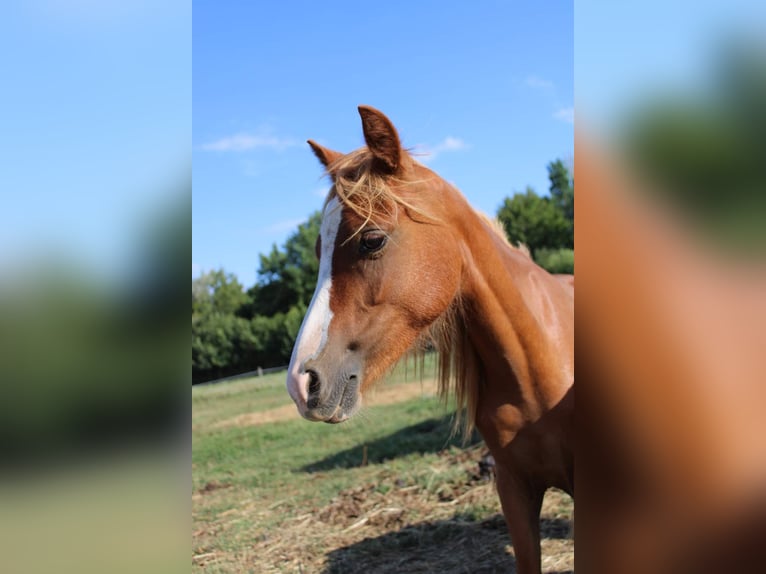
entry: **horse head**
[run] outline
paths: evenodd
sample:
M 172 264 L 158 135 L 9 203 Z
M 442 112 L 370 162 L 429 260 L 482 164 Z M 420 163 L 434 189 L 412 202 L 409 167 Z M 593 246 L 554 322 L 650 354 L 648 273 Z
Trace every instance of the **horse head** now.
M 458 238 L 449 232 L 450 212 L 445 206 L 444 191 L 450 185 L 413 159 L 402 147 L 396 130 L 388 118 L 373 108 L 360 106 L 360 113 L 366 146 L 348 154 L 327 149 L 312 141 L 308 142 L 333 182 L 326 201 L 316 251 L 319 261 L 318 282 L 294 347 L 287 377 L 287 388 L 301 415 L 310 420 L 338 423 L 348 419 L 360 408 L 363 394 L 406 353 L 418 339 L 455 302 L 460 280 L 461 245 Z

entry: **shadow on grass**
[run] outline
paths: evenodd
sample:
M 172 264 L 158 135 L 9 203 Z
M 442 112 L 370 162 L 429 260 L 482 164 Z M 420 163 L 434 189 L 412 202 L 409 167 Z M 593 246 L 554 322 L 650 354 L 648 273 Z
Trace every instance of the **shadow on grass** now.
M 360 572 L 375 574 L 407 572 L 416 574 L 437 572 L 441 574 L 470 572 L 475 574 L 516 573 L 515 558 L 505 551 L 509 540 L 503 517 L 499 514 L 478 522 L 459 515 L 447 520 L 441 520 L 420 523 L 374 537 L 331 551 L 327 556 L 328 562 L 323 574 L 342 574 Z M 541 525 L 543 538 L 566 538 L 570 525 L 569 520 L 553 519 L 543 519 Z M 562 570 L 557 574 L 566 574 Z
M 451 446 L 470 446 L 479 443 L 482 438 L 475 432 L 467 445 L 463 445 L 462 440 L 459 436 L 451 436 L 452 415 L 445 415 L 444 417 L 431 419 L 404 428 L 385 437 L 349 448 L 302 467 L 301 471 L 311 473 L 330 470 L 338 468 L 351 468 L 371 464 L 376 464 L 415 453 L 435 453 Z

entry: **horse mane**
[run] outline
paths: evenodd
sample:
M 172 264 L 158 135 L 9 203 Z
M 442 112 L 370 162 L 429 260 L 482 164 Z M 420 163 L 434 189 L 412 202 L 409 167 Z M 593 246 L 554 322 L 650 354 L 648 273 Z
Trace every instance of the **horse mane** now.
M 453 434 L 462 428 L 462 437 L 465 443 L 469 440 L 475 427 L 479 393 L 483 380 L 483 371 L 476 351 L 468 336 L 465 319 L 465 310 L 459 293 L 450 306 L 426 331 L 421 337 L 420 343 L 414 349 L 415 356 L 423 357 L 430 345 L 438 352 L 438 366 L 437 373 L 439 396 L 446 402 L 451 394 L 454 394 L 457 408 L 453 426 Z M 514 246 L 509 240 L 504 228 L 499 220 L 484 213 L 473 210 L 496 237 L 500 239 L 504 245 L 531 260 L 529 249 L 522 243 Z
M 527 245 L 522 243 L 515 245 L 511 242 L 506 233 L 503 225 L 498 218 L 490 216 L 482 212 L 476 211 L 477 215 L 481 218 L 494 234 L 495 234 L 509 247 L 513 250 L 518 251 L 529 259 L 532 259 L 531 254 Z
M 479 393 L 483 380 L 483 370 L 475 349 L 469 338 L 466 326 L 464 306 L 459 293 L 444 313 L 422 333 L 405 356 L 405 360 L 413 359 L 421 379 L 424 375 L 424 361 L 426 353 L 432 350 L 437 353 L 437 376 L 439 397 L 446 403 L 453 394 L 455 399 L 456 409 L 452 430 L 453 434 L 461 429 L 464 442 L 469 440 L 475 427 Z M 342 156 L 327 166 L 326 174 L 330 176 L 334 183 L 327 196 L 325 206 L 335 197 L 364 221 L 350 237 L 353 237 L 378 216 L 395 219 L 398 208 L 405 208 L 411 216 L 415 214 L 432 223 L 438 223 L 438 218 L 421 207 L 408 201 L 396 192 L 396 188 L 425 182 L 426 180 L 405 180 L 394 175 L 383 173 L 376 169 L 375 158 L 368 148 L 364 147 Z M 522 244 L 515 246 L 509 240 L 501 223 L 496 219 L 474 210 L 493 234 L 509 248 L 531 258 L 528 248 Z M 417 165 L 415 160 L 408 156 L 408 160 Z
M 438 393 L 444 404 L 449 401 L 450 396 L 454 396 L 456 410 L 452 426 L 452 434 L 460 433 L 464 442 L 469 440 L 474 430 L 480 389 L 483 382 L 483 371 L 476 351 L 468 335 L 462 301 L 459 294 L 445 312 L 428 328 L 423 332 L 410 351 L 410 356 L 423 364 L 427 352 L 431 350 L 436 352 Z M 421 368 L 421 379 L 424 372 Z

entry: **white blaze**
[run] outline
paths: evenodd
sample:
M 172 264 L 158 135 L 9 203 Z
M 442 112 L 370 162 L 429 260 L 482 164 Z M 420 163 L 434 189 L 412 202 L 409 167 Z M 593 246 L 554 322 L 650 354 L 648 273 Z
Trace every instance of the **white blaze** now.
M 318 356 L 326 344 L 332 313 L 330 307 L 330 294 L 332 278 L 332 261 L 335 242 L 341 219 L 341 207 L 337 198 L 333 198 L 327 205 L 324 211 L 320 230 L 321 244 L 320 260 L 317 285 L 295 343 L 288 371 L 287 382 L 287 389 L 302 415 L 305 415 L 308 391 L 309 377 L 304 370 L 304 364 L 309 360 Z

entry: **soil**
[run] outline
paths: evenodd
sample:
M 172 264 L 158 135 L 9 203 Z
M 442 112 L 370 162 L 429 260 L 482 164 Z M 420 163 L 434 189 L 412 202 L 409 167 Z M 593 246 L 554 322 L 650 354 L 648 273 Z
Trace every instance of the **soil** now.
M 247 564 L 259 571 L 279 572 L 283 571 L 335 573 L 360 572 L 367 574 L 402 572 L 415 573 L 438 572 L 476 572 L 480 573 L 515 572 L 513 552 L 495 491 L 492 461 L 482 444 L 464 450 L 450 449 L 439 453 L 439 467 L 462 468 L 465 472 L 454 480 L 434 489 L 425 484 L 409 484 L 393 474 L 382 473 L 377 480 L 341 491 L 328 505 L 309 509 L 255 544 L 254 551 L 258 558 Z M 571 536 L 572 503 L 568 495 L 552 489 L 547 495 L 543 507 L 541 521 L 543 572 L 572 572 L 574 567 L 574 542 Z

